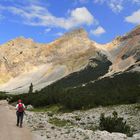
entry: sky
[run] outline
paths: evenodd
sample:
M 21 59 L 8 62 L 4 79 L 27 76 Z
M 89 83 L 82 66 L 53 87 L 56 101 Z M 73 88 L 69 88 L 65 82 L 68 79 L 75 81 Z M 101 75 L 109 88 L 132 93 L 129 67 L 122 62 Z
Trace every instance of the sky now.
M 89 38 L 97 42 L 102 44 L 107 43 L 111 41 L 116 37 L 124 34 L 130 31 L 138 25 L 140 24 L 140 0 L 0 0 L 0 45 L 8 41 L 18 37 L 32 38 L 36 42 L 45 43 L 49 43 L 63 35 L 65 33 L 78 28 L 84 28 L 88 32 Z

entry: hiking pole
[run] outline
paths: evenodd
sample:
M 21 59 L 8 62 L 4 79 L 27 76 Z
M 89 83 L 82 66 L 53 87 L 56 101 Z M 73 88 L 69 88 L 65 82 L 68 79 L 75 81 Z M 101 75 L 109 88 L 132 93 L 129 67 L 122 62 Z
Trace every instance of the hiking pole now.
M 26 112 L 24 110 L 24 115 L 27 116 Z

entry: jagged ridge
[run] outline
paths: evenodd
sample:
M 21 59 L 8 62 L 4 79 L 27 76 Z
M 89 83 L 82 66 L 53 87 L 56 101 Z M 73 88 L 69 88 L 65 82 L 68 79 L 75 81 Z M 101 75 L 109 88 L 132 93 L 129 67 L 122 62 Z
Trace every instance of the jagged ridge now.
M 102 45 L 99 44 L 90 40 L 87 33 L 84 29 L 80 29 L 72 31 L 66 34 L 53 42 L 46 44 L 36 43 L 31 39 L 26 39 L 22 37 L 12 40 L 5 44 L 0 47 L 1 54 L 0 55 L 0 90 L 4 91 L 15 92 L 27 92 L 31 81 L 34 85 L 34 90 L 39 90 L 44 87 L 74 72 L 80 71 L 82 69 L 86 68 L 91 58 L 96 58 L 99 51 L 101 54 L 106 55 L 107 59 L 113 64 L 109 68 L 108 72 L 104 73 L 101 78 L 104 77 L 110 76 L 114 74 L 119 72 L 123 72 L 127 70 L 134 65 L 134 68 L 130 71 L 135 70 L 139 71 L 140 49 L 140 27 L 137 27 L 131 32 L 122 37 L 119 37 L 110 43 Z

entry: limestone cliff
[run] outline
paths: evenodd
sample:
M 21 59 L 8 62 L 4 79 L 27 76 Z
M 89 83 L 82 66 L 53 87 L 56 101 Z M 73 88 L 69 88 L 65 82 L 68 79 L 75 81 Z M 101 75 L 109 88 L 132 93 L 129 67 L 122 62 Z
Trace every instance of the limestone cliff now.
M 87 32 L 82 29 L 78 29 L 66 34 L 60 38 L 55 41 L 48 44 L 44 44 L 36 43 L 31 39 L 26 39 L 22 37 L 12 40 L 0 46 L 0 53 L 1 51 L 0 58 L 0 90 L 8 91 L 13 92 L 27 92 L 29 86 L 31 82 L 34 84 L 34 90 L 37 90 L 71 73 L 81 69 L 83 67 L 87 64 L 90 57 L 94 56 L 94 55 L 97 51 L 98 50 L 92 41 L 90 41 L 88 37 Z

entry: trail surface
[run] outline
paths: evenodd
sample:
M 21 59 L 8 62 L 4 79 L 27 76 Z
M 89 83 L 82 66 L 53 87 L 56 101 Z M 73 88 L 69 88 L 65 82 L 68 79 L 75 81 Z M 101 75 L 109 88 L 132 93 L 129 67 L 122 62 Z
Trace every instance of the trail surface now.
M 10 106 L 6 101 L 0 101 L 0 140 L 32 140 L 32 135 L 30 131 L 23 125 L 23 128 L 20 128 L 16 126 L 16 116 L 14 107 Z

